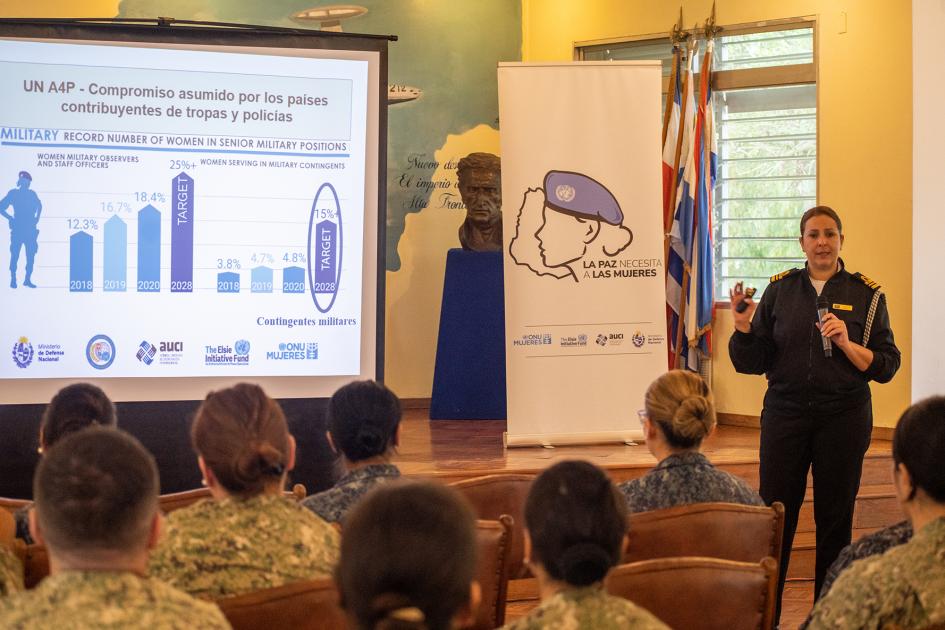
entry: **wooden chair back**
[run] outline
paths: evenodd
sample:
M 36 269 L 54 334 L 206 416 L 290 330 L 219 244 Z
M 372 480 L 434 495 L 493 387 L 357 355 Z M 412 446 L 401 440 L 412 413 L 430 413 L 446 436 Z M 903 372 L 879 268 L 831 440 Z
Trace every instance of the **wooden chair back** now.
M 159 497 L 159 505 L 162 512 L 166 514 L 188 506 L 200 500 L 209 498 L 211 497 L 210 490 L 205 487 L 174 493 L 164 494 Z M 285 491 L 285 495 L 299 502 L 306 497 L 306 487 L 302 484 L 294 484 L 291 491 Z
M 622 562 L 628 563 L 667 557 L 696 556 L 755 563 L 766 557 L 772 557 L 776 563 L 780 562 L 784 517 L 784 506 L 778 502 L 769 507 L 723 503 L 701 503 L 632 514 L 629 518 L 628 544 Z
M 17 550 L 24 567 L 24 584 L 27 589 L 33 588 L 44 578 L 49 575 L 49 559 L 47 551 L 43 545 L 35 544 L 24 545 L 21 540 L 18 540 L 19 545 Z
M 0 545 L 5 547 L 12 551 L 14 550 L 14 541 L 16 537 L 16 525 L 13 513 L 6 510 L 0 510 Z
M 217 604 L 234 630 L 254 630 L 260 628 L 291 628 L 295 630 L 344 630 L 348 627 L 346 615 L 339 605 L 339 596 L 333 581 L 329 577 L 317 580 L 304 581 L 217 600 Z
M 491 630 L 504 625 L 509 574 L 509 556 L 513 523 L 512 518 L 503 514 L 498 521 L 486 520 L 477 520 L 476 530 L 478 549 L 478 565 L 477 576 L 482 592 L 482 599 L 473 624 L 466 627 L 475 630 Z
M 518 474 L 498 474 L 469 479 L 449 484 L 465 496 L 473 507 L 479 519 L 490 520 L 499 520 L 504 514 L 513 518 L 509 563 L 509 575 L 512 580 L 527 577 L 531 575 L 524 563 L 524 504 L 534 476 Z
M 22 508 L 30 505 L 33 501 L 28 500 L 0 497 L 0 509 L 1 509 L 12 514 Z
M 605 585 L 609 593 L 625 598 L 646 609 L 672 628 L 699 628 L 703 630 L 768 630 L 774 627 L 778 570 L 774 559 L 769 557 L 758 563 L 745 563 L 711 558 L 676 557 L 642 561 L 618 566 L 605 578 Z

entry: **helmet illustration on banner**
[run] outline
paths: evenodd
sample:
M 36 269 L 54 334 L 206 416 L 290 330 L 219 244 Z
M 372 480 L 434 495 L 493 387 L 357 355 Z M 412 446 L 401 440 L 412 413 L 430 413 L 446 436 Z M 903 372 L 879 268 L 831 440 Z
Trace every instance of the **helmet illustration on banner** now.
M 629 246 L 633 239 L 632 231 L 623 224 L 624 215 L 616 198 L 604 185 L 591 177 L 577 172 L 552 170 L 545 175 L 542 188 L 527 189 L 517 217 L 516 233 L 510 244 L 510 255 L 517 264 L 524 265 L 538 275 L 549 275 L 561 279 L 569 277 L 575 281 L 582 277 L 577 271 L 581 260 L 591 255 L 607 258 L 612 258 Z

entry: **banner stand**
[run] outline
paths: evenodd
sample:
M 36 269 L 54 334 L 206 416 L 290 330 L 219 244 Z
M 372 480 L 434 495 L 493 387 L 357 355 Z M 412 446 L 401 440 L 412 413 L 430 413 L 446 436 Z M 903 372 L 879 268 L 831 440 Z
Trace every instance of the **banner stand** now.
M 666 371 L 666 304 L 662 206 L 661 115 L 661 65 L 659 61 L 609 62 L 499 63 L 498 73 L 502 178 L 505 293 L 505 346 L 508 417 L 506 447 L 629 442 L 643 439 L 637 413 L 650 383 Z

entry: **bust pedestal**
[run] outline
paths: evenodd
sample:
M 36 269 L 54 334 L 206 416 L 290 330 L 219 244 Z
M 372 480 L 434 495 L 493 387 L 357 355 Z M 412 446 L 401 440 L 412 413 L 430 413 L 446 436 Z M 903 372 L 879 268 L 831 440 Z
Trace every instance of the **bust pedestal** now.
M 503 270 L 503 253 L 466 251 L 458 248 L 449 250 L 445 274 L 430 413 L 431 419 L 506 419 L 506 385 Z

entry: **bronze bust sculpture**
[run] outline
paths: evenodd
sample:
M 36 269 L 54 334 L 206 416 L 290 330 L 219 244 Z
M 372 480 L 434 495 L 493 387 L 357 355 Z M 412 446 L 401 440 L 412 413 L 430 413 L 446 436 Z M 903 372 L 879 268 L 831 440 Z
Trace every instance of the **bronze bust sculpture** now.
M 459 239 L 463 249 L 473 251 L 501 251 L 503 246 L 502 235 L 501 192 L 501 170 L 499 157 L 489 153 L 475 152 L 459 160 L 457 167 L 459 191 L 467 212 L 466 219 L 459 229 Z

